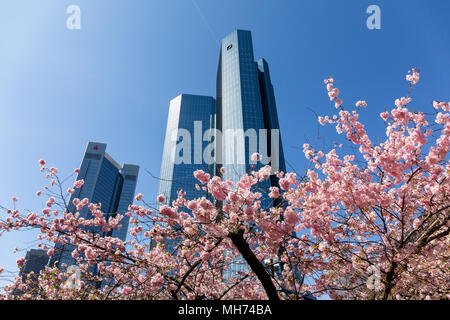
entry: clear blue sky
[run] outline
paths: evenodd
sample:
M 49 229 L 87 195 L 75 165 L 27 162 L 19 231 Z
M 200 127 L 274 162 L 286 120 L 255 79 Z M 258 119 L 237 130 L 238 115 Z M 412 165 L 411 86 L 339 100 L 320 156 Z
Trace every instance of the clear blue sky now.
M 432 99 L 450 101 L 450 23 L 450 1 L 376 0 L 307 1 L 213 0 L 16 0 L 0 2 L 0 205 L 10 206 L 13 194 L 20 198 L 19 207 L 37 210 L 42 208 L 35 194 L 45 182 L 38 169 L 37 159 L 43 158 L 63 172 L 69 173 L 80 164 L 83 151 L 89 140 L 108 143 L 108 152 L 119 162 L 139 164 L 142 168 L 137 190 L 153 200 L 157 192 L 157 181 L 145 174 L 143 168 L 159 175 L 160 165 L 169 101 L 180 93 L 215 95 L 216 77 L 220 39 L 238 28 L 252 31 L 256 58 L 263 57 L 269 62 L 277 101 L 282 136 L 287 160 L 301 173 L 305 164 L 301 146 L 305 141 L 316 142 L 318 125 L 311 108 L 320 115 L 330 114 L 334 109 L 327 98 L 323 78 L 334 76 L 345 105 L 353 105 L 357 100 L 366 99 L 369 105 L 362 115 L 370 134 L 380 136 L 384 134 L 384 126 L 378 114 L 386 108 L 392 108 L 394 99 L 407 94 L 406 71 L 415 66 L 421 69 L 421 79 L 413 95 L 416 108 L 430 108 Z M 25 249 L 33 245 L 36 233 L 17 232 L 0 237 L 0 266 L 16 272 L 15 260 L 26 252 L 11 253 L 14 247 Z M 67 30 L 66 25 L 66 8 L 72 4 L 80 5 L 82 13 L 81 30 Z M 371 3 L 381 7 L 381 30 L 368 30 L 366 26 L 366 9 Z M 327 147 L 334 142 L 333 129 L 320 128 L 320 137 L 327 137 Z

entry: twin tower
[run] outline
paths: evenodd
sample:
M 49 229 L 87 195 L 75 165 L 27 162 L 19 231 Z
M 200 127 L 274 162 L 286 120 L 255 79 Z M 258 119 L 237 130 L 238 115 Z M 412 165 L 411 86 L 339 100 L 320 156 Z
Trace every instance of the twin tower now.
M 267 62 L 263 58 L 255 62 L 251 35 L 251 31 L 236 30 L 222 40 L 217 76 L 217 88 L 216 97 L 182 94 L 173 99 L 170 104 L 160 175 L 159 194 L 164 195 L 168 204 L 177 198 L 177 193 L 181 188 L 186 194 L 186 198 L 190 199 L 205 196 L 204 192 L 197 190 L 194 185 L 198 182 L 193 175 L 194 171 L 200 169 L 213 175 L 219 175 L 220 168 L 224 168 L 223 180 L 232 179 L 235 183 L 245 174 L 267 164 L 282 171 L 286 171 L 274 93 Z M 260 161 L 251 160 L 251 155 L 256 152 L 263 156 Z M 274 174 L 264 187 L 277 184 Z

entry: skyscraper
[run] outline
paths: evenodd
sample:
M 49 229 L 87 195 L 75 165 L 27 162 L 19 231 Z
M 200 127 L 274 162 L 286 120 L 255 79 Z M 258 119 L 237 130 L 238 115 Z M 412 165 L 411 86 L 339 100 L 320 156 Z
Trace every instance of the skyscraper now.
M 48 263 L 50 257 L 47 255 L 47 251 L 40 249 L 30 249 L 25 256 L 25 262 L 23 266 L 20 270 L 19 275 L 22 279 L 22 281 L 26 282 L 27 276 L 32 282 L 30 287 L 34 289 L 38 288 L 37 281 L 40 273 L 45 267 Z M 24 292 L 16 288 L 13 292 L 13 295 L 19 296 L 23 294 Z M 33 275 L 29 274 L 33 271 Z
M 254 57 L 251 31 L 236 30 L 222 40 L 221 45 L 217 78 L 217 127 L 222 133 L 222 141 L 218 147 L 216 160 L 219 167 L 224 166 L 225 170 L 224 180 L 230 178 L 235 182 L 252 169 L 257 169 L 263 164 L 252 164 L 250 157 L 255 151 L 264 156 L 262 163 L 269 164 L 275 169 L 285 171 L 285 165 L 274 93 L 267 62 L 263 58 L 255 62 Z M 272 180 L 259 187 L 266 187 L 277 184 L 273 175 Z M 228 130 L 232 134 L 227 134 Z
M 193 176 L 193 172 L 200 169 L 214 176 L 214 155 L 208 147 L 211 143 L 209 130 L 214 128 L 215 120 L 215 99 L 209 96 L 205 96 L 182 94 L 171 100 L 169 110 L 160 175 L 159 190 L 159 194 L 164 195 L 166 204 L 171 205 L 171 202 L 177 198 L 177 193 L 181 188 L 186 194 L 186 198 L 189 199 L 197 198 L 205 195 L 205 192 L 199 191 L 194 187 L 199 181 Z
M 216 101 L 210 97 L 180 95 L 171 101 L 170 106 L 160 176 L 159 193 L 165 196 L 167 204 L 171 205 L 172 200 L 177 199 L 177 191 L 181 189 L 185 192 L 188 199 L 205 196 L 205 192 L 196 190 L 194 186 L 198 182 L 193 175 L 194 170 L 201 169 L 213 175 L 218 174 L 221 167 L 225 168 L 224 180 L 231 179 L 234 183 L 251 170 L 255 170 L 269 163 L 275 170 L 286 171 L 273 86 L 271 80 L 268 64 L 263 58 L 255 62 L 251 35 L 251 31 L 236 30 L 222 40 L 217 75 L 217 94 Z M 276 175 L 272 174 L 270 180 L 261 182 L 258 187 L 263 193 L 262 207 L 272 206 L 272 201 L 267 196 L 269 187 L 277 185 Z M 232 276 L 235 272 L 246 268 L 245 262 L 238 259 L 227 273 L 227 277 Z M 210 153 L 207 147 L 211 141 L 206 131 L 215 128 L 220 134 L 213 137 L 214 152 Z M 250 156 L 257 151 L 264 157 L 260 162 L 252 161 Z M 201 158 L 200 145 L 205 150 L 202 162 L 197 160 Z M 190 151 L 186 154 L 186 150 L 194 150 L 193 156 Z M 180 145 L 184 152 L 179 150 Z
M 255 170 L 268 163 L 275 170 L 286 171 L 273 86 L 271 82 L 268 64 L 263 58 L 255 62 L 251 32 L 243 30 L 236 30 L 222 40 L 221 45 L 217 77 L 217 127 L 222 133 L 222 141 L 218 143 L 218 147 L 216 161 L 218 170 L 222 165 L 225 169 L 224 179 L 232 179 L 234 183 L 251 170 Z M 263 193 L 261 204 L 264 208 L 272 205 L 272 201 L 267 197 L 269 186 L 277 186 L 277 177 L 272 173 L 270 180 L 261 183 L 257 186 Z M 230 269 L 225 272 L 225 277 L 230 278 L 238 271 L 245 271 L 248 267 L 243 259 L 234 259 Z M 258 163 L 252 163 L 251 156 L 255 151 L 263 155 L 263 161 Z M 228 130 L 232 134 L 227 134 Z
M 30 249 L 26 254 L 25 258 L 25 262 L 18 275 L 24 277 L 32 271 L 36 276 L 39 275 L 40 271 L 44 269 L 47 264 L 49 260 L 47 253 L 47 251 L 39 249 Z
M 106 144 L 93 142 L 89 142 L 84 155 L 77 178 L 77 180 L 84 180 L 83 186 L 75 191 L 71 196 L 68 206 L 68 211 L 73 213 L 76 212 L 76 208 L 72 200 L 76 198 L 81 199 L 87 198 L 92 203 L 100 203 L 102 211 L 107 215 L 114 216 L 118 214 L 124 214 L 133 202 L 139 169 L 138 165 L 125 164 L 121 167 L 106 151 Z M 75 247 L 69 244 L 65 245 L 57 244 L 55 247 L 55 252 L 50 261 L 51 266 L 57 261 L 59 266 L 63 263 L 70 265 L 74 263 L 71 254 Z M 129 218 L 125 214 L 120 223 L 122 226 L 120 230 L 114 230 L 107 233 L 102 232 L 100 228 L 91 228 L 89 231 L 106 236 L 110 236 L 119 238 L 124 241 L 126 240 Z M 88 219 L 92 219 L 93 215 L 86 206 L 80 212 L 80 218 Z

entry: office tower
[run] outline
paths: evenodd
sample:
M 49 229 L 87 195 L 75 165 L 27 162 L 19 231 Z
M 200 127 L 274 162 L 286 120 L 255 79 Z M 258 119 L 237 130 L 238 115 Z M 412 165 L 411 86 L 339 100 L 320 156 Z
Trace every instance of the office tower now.
M 194 170 L 201 169 L 214 175 L 221 167 L 225 168 L 224 180 L 231 178 L 234 183 L 251 170 L 256 170 L 266 164 L 282 171 L 286 171 L 273 86 L 271 82 L 268 64 L 263 58 L 255 62 L 251 35 L 250 31 L 236 30 L 222 40 L 217 77 L 217 102 L 211 97 L 182 94 L 172 100 L 170 105 L 160 174 L 159 193 L 165 195 L 167 205 L 177 198 L 177 192 L 181 189 L 186 192 L 187 199 L 204 195 L 204 192 L 196 190 L 195 186 L 198 182 L 193 176 Z M 213 153 L 209 148 L 211 139 L 208 139 L 207 129 L 218 129 L 223 139 L 213 139 Z M 265 156 L 261 162 L 252 162 L 250 158 L 255 151 Z M 270 181 L 263 182 L 259 187 L 263 188 L 278 184 L 273 174 Z
M 252 170 L 257 170 L 265 164 L 272 165 L 273 173 L 277 170 L 285 171 L 286 170 L 281 138 L 273 86 L 271 81 L 268 63 L 262 58 L 255 63 L 252 40 L 251 31 L 237 30 L 222 39 L 217 76 L 217 127 L 222 133 L 222 141 L 219 140 L 216 161 L 218 170 L 222 165 L 225 169 L 224 179 L 232 179 L 235 184 L 244 175 Z M 270 180 L 261 183 L 257 186 L 263 193 L 261 205 L 266 208 L 274 204 L 268 196 L 269 186 L 277 186 L 277 177 L 272 173 Z M 224 274 L 225 278 L 230 278 L 240 271 L 248 270 L 248 267 L 241 257 L 240 259 L 234 259 L 230 267 Z M 255 163 L 251 160 L 251 156 L 255 151 L 263 155 L 263 161 Z M 228 136 L 227 131 L 233 133 Z
M 210 97 L 181 95 L 171 101 L 167 126 L 160 176 L 159 193 L 166 197 L 166 204 L 170 205 L 173 200 L 177 198 L 177 193 L 181 188 L 189 199 L 205 196 L 205 192 L 197 190 L 195 186 L 198 182 L 193 175 L 194 170 L 201 169 L 213 175 L 220 175 L 219 171 L 222 166 L 225 170 L 223 180 L 231 179 L 235 183 L 244 175 L 252 170 L 257 170 L 268 163 L 276 170 L 286 171 L 273 86 L 271 80 L 268 64 L 263 58 L 255 62 L 253 51 L 251 31 L 236 30 L 222 40 L 217 75 L 216 101 Z M 268 197 L 269 187 L 277 185 L 277 178 L 273 173 L 270 179 L 259 183 L 258 188 L 263 194 L 261 205 L 266 208 L 274 204 Z M 214 152 L 210 153 L 207 149 L 202 163 L 197 161 L 201 157 L 200 144 L 203 151 L 209 144 L 207 130 L 215 128 L 221 133 L 213 143 Z M 184 136 L 194 137 L 184 144 L 190 146 L 190 150 L 194 150 L 193 154 L 181 152 L 177 149 L 178 144 L 186 138 L 177 138 L 179 131 L 185 132 Z M 237 259 L 226 273 L 225 277 L 231 277 L 238 271 L 247 268 L 245 261 Z M 251 155 L 256 152 L 264 156 L 261 162 L 251 161 Z M 201 121 L 201 125 L 195 125 L 195 121 Z M 200 143 L 194 143 L 196 139 L 200 139 Z M 213 163 L 208 160 L 211 155 Z M 217 202 L 217 207 L 222 204 Z
M 216 160 L 217 168 L 224 167 L 226 171 L 223 179 L 231 179 L 235 182 L 246 173 L 252 170 L 256 170 L 264 164 L 269 164 L 276 170 L 285 171 L 285 166 L 274 93 L 267 62 L 263 58 L 255 62 L 254 58 L 251 31 L 237 30 L 222 39 L 217 77 L 217 127 L 222 133 L 222 140 L 218 147 Z M 258 163 L 252 163 L 250 157 L 255 151 L 264 156 L 263 161 Z M 276 185 L 276 180 L 274 174 L 271 179 L 259 187 L 267 188 L 271 185 Z M 232 134 L 227 134 L 228 130 Z
M 177 197 L 179 189 L 186 192 L 186 198 L 191 199 L 205 196 L 205 192 L 196 189 L 194 186 L 200 182 L 194 177 L 193 172 L 200 169 L 214 176 L 214 154 L 211 143 L 215 138 L 210 139 L 210 134 L 208 130 L 214 128 L 215 118 L 215 99 L 211 97 L 185 94 L 180 94 L 170 102 L 164 147 L 160 174 L 159 191 L 165 198 L 165 204 L 170 205 Z
M 39 249 L 30 249 L 26 254 L 25 258 L 25 262 L 22 268 L 20 269 L 19 276 L 22 276 L 23 278 L 31 272 L 32 272 L 36 275 L 35 279 L 39 275 L 40 271 L 44 269 L 47 264 L 49 260 L 47 253 L 47 251 Z
M 121 213 L 124 217 L 120 223 L 122 226 L 120 230 L 113 230 L 107 233 L 101 231 L 100 227 L 89 228 L 88 231 L 105 236 L 111 236 L 126 241 L 129 219 L 125 214 L 129 207 L 133 202 L 139 169 L 137 165 L 124 164 L 122 168 L 106 151 L 106 144 L 93 142 L 89 142 L 84 155 L 77 178 L 77 180 L 84 180 L 83 186 L 75 191 L 71 196 L 68 206 L 68 211 L 73 213 L 77 211 L 73 201 L 74 198 L 82 199 L 87 198 L 92 203 L 101 205 L 102 212 L 106 215 L 113 216 Z M 70 265 L 75 262 L 71 255 L 75 247 L 69 244 L 65 245 L 57 244 L 55 247 L 55 254 L 50 261 L 50 265 L 54 265 L 57 260 L 59 266 L 63 263 Z M 80 218 L 89 219 L 93 218 L 91 211 L 85 206 L 80 212 Z
M 19 272 L 19 277 L 21 277 L 23 282 L 27 282 L 27 278 L 32 281 L 30 285 L 30 289 L 37 289 L 38 287 L 37 281 L 40 273 L 45 267 L 48 263 L 50 257 L 47 255 L 47 251 L 40 249 L 30 249 L 25 256 L 25 262 Z M 16 296 L 20 296 L 25 293 L 17 288 L 13 290 L 12 294 Z M 33 275 L 29 274 L 33 271 Z

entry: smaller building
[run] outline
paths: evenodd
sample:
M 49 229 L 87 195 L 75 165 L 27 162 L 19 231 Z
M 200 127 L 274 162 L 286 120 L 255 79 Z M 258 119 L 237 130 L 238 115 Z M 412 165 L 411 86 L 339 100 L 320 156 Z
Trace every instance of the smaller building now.
M 100 227 L 92 227 L 87 230 L 102 237 L 112 236 L 126 242 L 128 230 L 129 217 L 124 214 L 128 211 L 129 205 L 133 204 L 135 192 L 139 171 L 139 166 L 130 164 L 119 165 L 106 151 L 107 144 L 95 142 L 89 142 L 86 148 L 77 178 L 76 180 L 84 179 L 84 185 L 80 188 L 75 190 L 70 199 L 67 210 L 72 213 L 79 212 L 80 218 L 91 219 L 94 217 L 88 208 L 86 207 L 78 211 L 73 203 L 74 198 L 82 199 L 87 198 L 91 203 L 100 204 L 103 212 L 108 216 L 114 216 L 118 214 L 125 215 L 120 224 L 123 226 L 119 230 L 115 230 L 107 233 L 102 231 Z M 68 266 L 72 265 L 76 262 L 72 257 L 71 253 L 76 247 L 70 244 L 62 245 L 58 243 L 55 247 L 56 254 L 50 260 L 51 267 L 55 265 L 59 267 L 64 263 Z
M 48 264 L 49 258 L 46 251 L 45 250 L 37 249 L 31 249 L 26 253 L 24 266 L 20 269 L 19 276 L 25 277 L 27 275 L 31 272 L 34 272 L 35 276 L 39 275 L 40 271 L 44 269 L 47 264 Z

